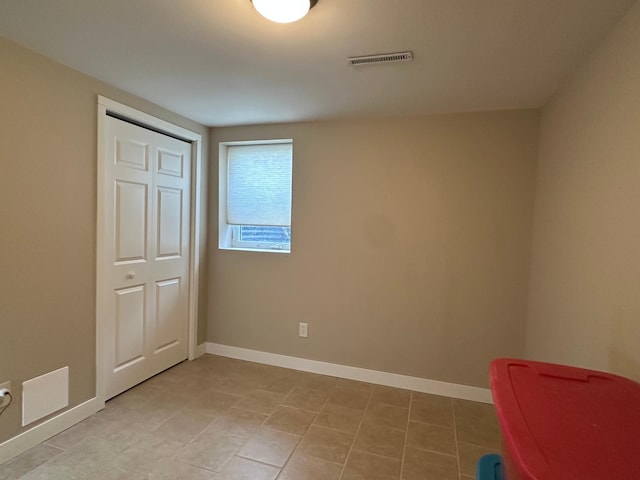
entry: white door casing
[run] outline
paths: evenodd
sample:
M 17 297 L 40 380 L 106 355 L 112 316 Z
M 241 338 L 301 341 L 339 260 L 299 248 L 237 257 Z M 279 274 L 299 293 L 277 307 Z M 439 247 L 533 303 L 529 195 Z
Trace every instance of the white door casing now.
M 198 161 L 193 162 L 192 155 L 199 161 L 200 136 L 100 97 L 99 104 L 99 158 L 97 318 L 97 398 L 102 402 L 187 358 L 195 358 L 195 307 L 197 303 L 197 279 L 196 264 L 197 241 L 192 241 L 197 225 L 199 188 L 191 194 L 192 186 L 199 187 Z M 185 137 L 184 132 L 196 137 L 189 143 L 106 115 L 115 108 L 136 122 L 143 121 L 145 125 Z M 191 170 L 193 164 L 196 168 L 194 176 Z

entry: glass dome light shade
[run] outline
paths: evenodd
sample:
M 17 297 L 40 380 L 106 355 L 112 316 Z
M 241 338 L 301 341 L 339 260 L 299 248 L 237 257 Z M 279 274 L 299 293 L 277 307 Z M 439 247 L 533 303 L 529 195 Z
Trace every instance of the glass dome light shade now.
M 301 19 L 307 14 L 310 8 L 310 0 L 252 0 L 253 5 L 260 14 L 271 21 L 278 23 L 290 23 Z

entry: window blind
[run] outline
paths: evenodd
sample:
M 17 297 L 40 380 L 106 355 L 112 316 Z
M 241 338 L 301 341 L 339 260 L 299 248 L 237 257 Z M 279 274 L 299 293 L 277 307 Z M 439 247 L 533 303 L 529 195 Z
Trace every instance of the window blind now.
M 253 225 L 290 226 L 291 222 L 292 167 L 292 144 L 262 144 L 258 145 L 230 145 L 228 149 L 227 223 L 234 225 Z

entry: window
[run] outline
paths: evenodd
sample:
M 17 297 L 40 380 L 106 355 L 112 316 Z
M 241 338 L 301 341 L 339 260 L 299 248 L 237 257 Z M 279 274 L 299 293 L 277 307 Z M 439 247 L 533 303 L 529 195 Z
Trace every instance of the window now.
M 292 149 L 292 140 L 274 140 L 270 141 L 238 142 L 220 143 L 219 171 L 219 248 L 225 249 L 254 250 L 280 252 L 290 252 L 291 246 Z

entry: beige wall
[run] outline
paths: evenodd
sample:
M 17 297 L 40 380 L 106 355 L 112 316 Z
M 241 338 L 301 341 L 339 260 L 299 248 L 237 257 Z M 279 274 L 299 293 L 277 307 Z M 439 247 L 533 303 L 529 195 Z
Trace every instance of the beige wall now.
M 640 149 L 640 3 L 636 5 L 620 25 L 608 37 L 571 81 L 543 111 L 535 216 L 530 300 L 529 304 L 526 353 L 531 358 L 572 364 L 611 371 L 640 380 Z
M 95 395 L 95 276 L 97 95 L 101 94 L 208 136 L 208 129 L 126 93 L 0 39 L 0 152 L 0 382 L 12 380 L 16 394 L 15 404 L 0 417 L 0 443 L 20 432 L 20 398 L 18 386 L 25 380 L 68 365 L 70 369 L 70 402 L 73 407 Z M 201 321 L 199 336 L 204 341 L 206 324 Z
M 495 356 L 523 354 L 533 200 L 539 119 L 537 111 L 514 111 L 372 121 L 351 121 L 213 129 L 211 147 L 210 244 L 209 341 L 246 348 L 471 385 L 486 386 L 488 362 Z M 292 254 L 288 255 L 217 250 L 217 161 L 218 141 L 294 138 Z M 309 339 L 297 338 L 297 323 L 309 322 Z

